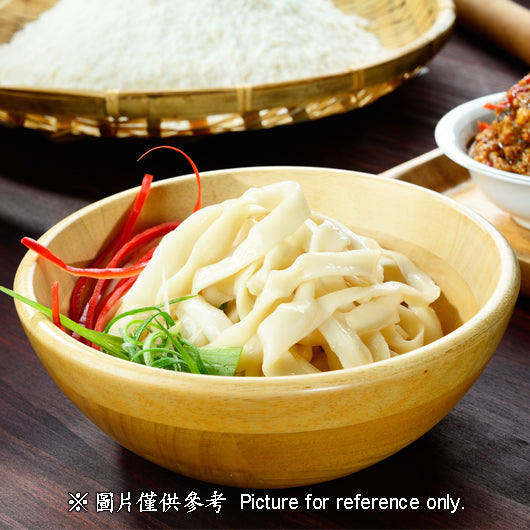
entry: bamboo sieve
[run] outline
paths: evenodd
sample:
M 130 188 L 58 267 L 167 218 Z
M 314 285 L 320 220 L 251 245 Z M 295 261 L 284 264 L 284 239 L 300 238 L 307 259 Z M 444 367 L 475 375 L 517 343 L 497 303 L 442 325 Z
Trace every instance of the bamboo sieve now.
M 385 60 L 368 64 L 360 68 L 355 65 L 346 65 L 342 71 L 329 75 L 261 85 L 244 85 L 225 88 L 198 88 L 193 90 L 127 91 L 112 90 L 104 91 L 55 90 L 38 87 L 0 87 L 0 123 L 45 131 L 55 137 L 69 137 L 73 135 L 87 135 L 99 137 L 156 137 L 187 136 L 259 129 L 318 119 L 365 106 L 394 90 L 414 75 L 435 55 L 448 39 L 455 21 L 455 8 L 452 0 L 332 0 L 344 13 L 356 13 L 372 21 L 373 31 L 390 53 Z M 0 43 L 9 41 L 14 32 L 52 6 L 58 0 L 0 0 Z

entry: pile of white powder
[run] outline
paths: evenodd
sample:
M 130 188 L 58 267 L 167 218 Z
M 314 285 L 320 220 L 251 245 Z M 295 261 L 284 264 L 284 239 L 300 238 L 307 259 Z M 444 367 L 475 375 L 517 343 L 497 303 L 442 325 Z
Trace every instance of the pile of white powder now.
M 345 15 L 328 0 L 60 0 L 56 5 L 14 35 L 11 41 L 0 46 L 0 84 L 6 86 L 33 86 L 70 89 L 86 89 L 153 90 L 171 88 L 184 89 L 270 83 L 338 72 L 349 66 L 367 63 L 382 57 L 385 51 L 377 39 L 365 29 L 367 21 L 355 15 Z

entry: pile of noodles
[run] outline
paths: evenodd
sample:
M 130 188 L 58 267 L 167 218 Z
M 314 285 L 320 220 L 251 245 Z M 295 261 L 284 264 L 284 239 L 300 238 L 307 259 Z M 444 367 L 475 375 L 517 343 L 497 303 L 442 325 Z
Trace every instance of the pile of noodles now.
M 120 311 L 162 303 L 187 295 L 196 295 L 168 308 L 180 323 L 182 335 L 198 346 L 244 346 L 236 373 L 249 376 L 274 376 L 307 373 L 353 367 L 385 359 L 413 350 L 442 336 L 441 324 L 431 305 L 440 296 L 440 290 L 430 277 L 403 254 L 381 248 L 376 241 L 356 234 L 338 222 L 311 210 L 300 186 L 296 182 L 285 181 L 260 188 L 251 188 L 240 197 L 198 210 L 162 239 L 151 261 L 122 301 Z

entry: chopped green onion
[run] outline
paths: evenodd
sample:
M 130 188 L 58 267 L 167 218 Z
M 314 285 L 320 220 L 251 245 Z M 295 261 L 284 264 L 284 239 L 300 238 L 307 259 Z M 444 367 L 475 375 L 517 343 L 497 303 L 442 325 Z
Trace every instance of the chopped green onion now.
M 220 348 L 196 347 L 180 335 L 180 323 L 175 321 L 168 312 L 161 309 L 167 304 L 161 304 L 128 311 L 118 315 L 111 320 L 103 332 L 88 329 L 64 315 L 59 315 L 62 326 L 91 342 L 105 353 L 121 359 L 157 368 L 201 374 L 233 376 L 241 354 L 242 347 L 228 347 Z M 0 286 L 0 291 L 36 309 L 49 318 L 53 318 L 52 310 L 7 288 Z M 112 327 L 123 318 L 149 312 L 148 318 L 134 320 L 119 330 L 121 336 L 114 335 L 109 332 Z M 168 302 L 172 304 L 191 298 L 188 296 Z

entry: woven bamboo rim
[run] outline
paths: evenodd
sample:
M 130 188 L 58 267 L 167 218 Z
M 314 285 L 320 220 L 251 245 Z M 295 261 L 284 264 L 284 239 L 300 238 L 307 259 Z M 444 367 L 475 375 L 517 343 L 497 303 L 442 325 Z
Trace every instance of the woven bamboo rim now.
M 448 39 L 455 21 L 455 6 L 451 0 L 332 0 L 345 13 L 355 12 L 373 21 L 373 29 L 390 53 L 388 59 L 358 67 L 352 66 L 331 75 L 263 85 L 244 85 L 224 88 L 160 91 L 91 91 L 57 90 L 28 87 L 0 87 L 0 123 L 46 131 L 54 136 L 83 135 L 106 137 L 158 137 L 185 136 L 267 128 L 325 117 L 365 106 L 392 91 L 414 75 L 435 55 Z M 0 0 L 0 42 L 7 42 L 15 31 L 53 5 L 58 0 Z

